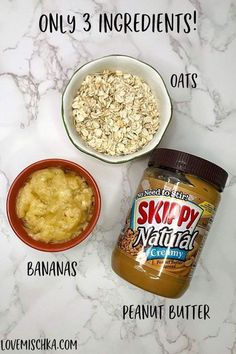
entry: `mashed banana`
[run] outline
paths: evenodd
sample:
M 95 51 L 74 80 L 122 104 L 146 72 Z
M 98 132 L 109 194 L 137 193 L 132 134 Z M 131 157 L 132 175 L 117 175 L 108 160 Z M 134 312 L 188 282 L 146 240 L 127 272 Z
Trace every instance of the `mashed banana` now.
M 35 172 L 31 175 L 28 182 L 20 190 L 17 198 L 16 211 L 19 218 L 22 219 L 29 235 L 34 239 L 48 243 L 58 243 L 70 240 L 81 233 L 86 227 L 92 215 L 94 198 L 92 189 L 83 178 L 70 171 L 66 171 L 60 168 L 47 168 Z

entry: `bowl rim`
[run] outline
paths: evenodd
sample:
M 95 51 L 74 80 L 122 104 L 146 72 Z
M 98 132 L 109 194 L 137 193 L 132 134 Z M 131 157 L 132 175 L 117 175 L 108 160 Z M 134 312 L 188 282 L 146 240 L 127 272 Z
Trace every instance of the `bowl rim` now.
M 61 106 L 61 114 L 64 126 L 67 134 L 70 140 L 75 147 L 82 152 L 99 160 L 105 162 L 109 164 L 120 164 L 135 160 L 152 152 L 161 142 L 167 129 L 169 126 L 173 116 L 173 105 L 166 85 L 161 75 L 158 70 L 151 65 L 141 60 L 128 55 L 118 54 L 112 54 L 104 56 L 89 61 L 80 66 L 72 75 L 68 81 L 62 93 Z M 103 158 L 85 150 L 79 145 L 74 141 L 69 132 L 66 121 L 65 116 L 64 101 L 64 97 L 73 77 L 84 67 L 92 63 L 110 57 L 121 57 L 128 58 L 137 62 L 145 65 L 149 67 L 156 72 L 162 82 L 166 92 L 170 108 L 170 115 L 168 119 L 168 122 L 160 138 L 160 139 L 154 147 L 147 151 L 142 153 L 140 149 L 140 154 L 132 157 L 132 154 L 126 155 L 128 159 L 117 160 L 119 161 L 114 161 Z
M 27 245 L 39 251 L 48 252 L 62 252 L 74 247 L 86 239 L 92 232 L 96 225 L 100 215 L 101 209 L 101 196 L 100 191 L 96 182 L 92 175 L 82 166 L 70 160 L 59 158 L 47 158 L 35 162 L 27 166 L 15 177 L 9 188 L 6 200 L 6 212 L 9 223 L 16 236 Z M 44 169 L 50 167 L 59 167 L 67 169 L 78 174 L 80 173 L 84 177 L 88 184 L 92 187 L 95 199 L 95 206 L 92 218 L 83 232 L 79 235 L 68 241 L 60 243 L 48 243 L 35 240 L 27 234 L 26 230 L 23 226 L 21 219 L 16 215 L 16 198 L 20 189 L 24 184 L 32 173 L 38 170 Z M 16 222 L 15 217 L 19 223 L 18 227 Z

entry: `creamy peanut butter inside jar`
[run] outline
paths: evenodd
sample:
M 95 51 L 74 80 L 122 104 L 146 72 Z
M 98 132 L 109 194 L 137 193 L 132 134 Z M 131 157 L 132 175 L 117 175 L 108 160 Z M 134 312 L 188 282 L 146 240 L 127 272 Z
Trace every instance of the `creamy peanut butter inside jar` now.
M 175 150 L 167 149 L 154 149 L 149 162 L 149 166 L 145 171 L 133 202 L 133 204 L 112 256 L 112 268 L 120 276 L 131 283 L 141 288 L 158 295 L 171 298 L 180 297 L 187 289 L 202 248 L 220 200 L 220 194 L 223 190 L 227 179 L 227 172 L 220 167 L 199 157 Z

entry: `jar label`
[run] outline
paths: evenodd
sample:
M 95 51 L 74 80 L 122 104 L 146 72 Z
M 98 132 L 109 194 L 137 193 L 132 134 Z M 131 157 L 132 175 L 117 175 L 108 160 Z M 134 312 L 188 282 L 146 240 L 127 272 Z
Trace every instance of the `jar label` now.
M 158 188 L 156 189 L 144 189 L 137 194 L 134 200 L 132 208 L 124 229 L 123 229 L 118 242 L 118 247 L 129 256 L 133 258 L 142 265 L 150 267 L 173 276 L 185 278 L 191 276 L 196 260 L 197 255 L 202 247 L 204 239 L 208 230 L 215 209 L 213 205 L 206 201 L 202 201 L 200 197 L 195 195 L 190 196 L 182 192 L 177 193 L 177 191 Z

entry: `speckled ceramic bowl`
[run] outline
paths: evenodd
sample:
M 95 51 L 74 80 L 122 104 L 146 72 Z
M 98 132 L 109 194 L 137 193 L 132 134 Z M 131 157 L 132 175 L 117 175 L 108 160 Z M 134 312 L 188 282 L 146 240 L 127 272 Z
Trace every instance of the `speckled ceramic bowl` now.
M 122 163 L 134 159 L 150 152 L 158 145 L 170 121 L 172 113 L 172 106 L 170 98 L 162 78 L 158 72 L 151 66 L 141 61 L 131 57 L 122 55 L 112 55 L 100 58 L 87 63 L 79 68 L 73 75 L 65 88 L 62 98 L 62 116 L 66 131 L 71 141 L 77 148 L 83 152 L 110 163 Z M 102 71 L 106 69 L 111 70 L 120 70 L 124 72 L 139 76 L 150 86 L 157 99 L 160 113 L 160 126 L 153 139 L 145 146 L 140 150 L 132 154 L 121 156 L 109 156 L 98 152 L 89 146 L 81 139 L 74 126 L 72 115 L 72 102 L 80 86 L 84 79 L 88 74 L 93 74 Z

